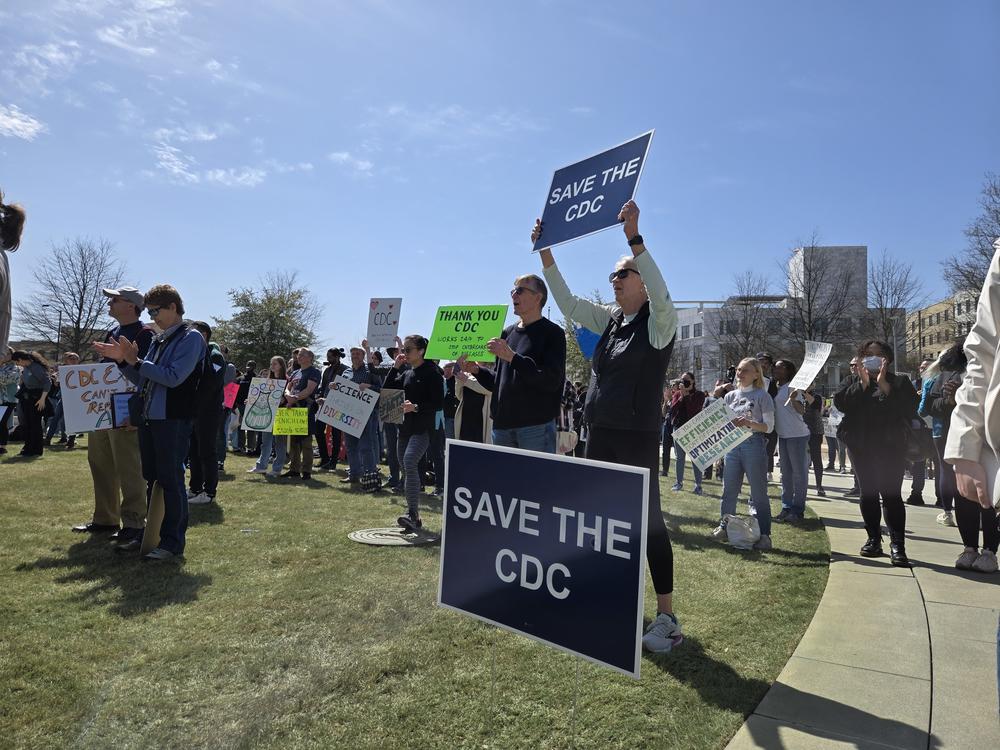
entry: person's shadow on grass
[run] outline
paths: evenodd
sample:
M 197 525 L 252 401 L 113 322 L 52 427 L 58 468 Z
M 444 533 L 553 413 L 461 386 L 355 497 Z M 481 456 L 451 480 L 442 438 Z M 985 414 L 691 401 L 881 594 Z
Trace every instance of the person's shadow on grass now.
M 778 732 L 779 726 L 792 726 L 798 731 L 822 738 L 853 742 L 858 747 L 869 747 L 873 737 L 885 738 L 895 746 L 903 747 L 940 748 L 940 741 L 933 735 L 927 736 L 926 730 L 895 720 L 887 719 L 829 698 L 803 691 L 781 682 L 775 682 L 773 686 L 763 680 L 741 676 L 731 665 L 711 657 L 696 638 L 686 637 L 684 642 L 674 650 L 662 656 L 646 656 L 646 662 L 670 674 L 680 682 L 694 689 L 704 702 L 722 709 L 742 714 L 744 719 L 757 710 L 762 717 L 769 717 L 771 709 L 780 715 L 796 714 L 796 721 L 775 717 L 771 720 L 753 721 L 747 727 L 757 747 L 780 749 L 785 747 Z M 824 717 L 825 721 L 839 729 L 829 730 L 807 724 L 814 717 Z
M 71 595 L 69 600 L 97 607 L 105 607 L 114 614 L 126 618 L 157 610 L 167 605 L 190 602 L 196 599 L 201 588 L 212 583 L 212 577 L 204 574 L 193 575 L 186 572 L 181 564 L 174 562 L 142 563 L 137 553 L 115 553 L 106 536 L 97 535 L 71 545 L 66 549 L 65 554 L 41 557 L 33 562 L 25 562 L 15 568 L 19 573 L 43 570 L 65 570 L 54 579 L 57 584 L 92 583 L 89 587 Z

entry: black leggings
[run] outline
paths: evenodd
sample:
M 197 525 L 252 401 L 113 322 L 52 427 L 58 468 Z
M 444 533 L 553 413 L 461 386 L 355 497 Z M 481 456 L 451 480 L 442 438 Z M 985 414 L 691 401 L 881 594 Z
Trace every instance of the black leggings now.
M 673 590 L 673 560 L 671 544 L 661 511 L 658 475 L 660 456 L 658 431 L 649 432 L 592 427 L 587 442 L 587 458 L 632 466 L 648 468 L 650 473 L 650 486 L 647 528 L 647 560 L 656 593 L 662 595 L 671 594 Z
M 776 430 L 773 430 L 769 433 L 767 433 L 767 441 L 766 446 L 768 465 L 768 474 L 773 473 L 775 455 L 778 444 L 778 436 Z
M 821 434 L 811 434 L 809 441 L 809 448 L 815 479 L 817 489 L 821 489 L 824 471 L 824 467 L 822 455 L 822 447 L 825 437 Z
M 982 547 L 996 553 L 1000 544 L 1000 531 L 997 524 L 997 511 L 993 508 L 985 509 L 976 501 L 968 499 L 958 493 L 957 484 L 953 466 L 942 459 L 939 463 L 938 485 L 942 502 L 945 509 L 950 511 L 953 506 L 963 545 L 972 548 L 979 548 L 979 534 L 982 529 Z M 944 449 L 947 437 L 935 437 L 934 442 L 940 453 Z
M 886 524 L 889 528 L 891 541 L 902 546 L 905 542 L 905 506 L 901 495 L 905 464 L 904 457 L 897 451 L 887 452 L 883 449 L 869 447 L 863 450 L 850 450 L 851 462 L 855 470 L 860 491 L 860 503 L 865 525 L 869 538 L 881 538 L 881 520 L 883 507 Z

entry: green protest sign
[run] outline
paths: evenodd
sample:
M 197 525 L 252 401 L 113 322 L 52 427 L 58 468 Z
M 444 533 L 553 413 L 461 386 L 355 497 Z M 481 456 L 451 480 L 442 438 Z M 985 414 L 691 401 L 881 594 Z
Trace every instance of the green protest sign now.
M 453 360 L 466 353 L 471 361 L 495 361 L 495 357 L 487 351 L 486 344 L 490 339 L 499 337 L 503 331 L 507 310 L 507 305 L 494 305 L 490 306 L 450 306 L 440 307 L 436 314 L 433 330 L 425 356 L 429 359 Z
M 274 435 L 307 435 L 309 431 L 308 428 L 308 408 L 280 408 L 276 410 L 272 431 Z

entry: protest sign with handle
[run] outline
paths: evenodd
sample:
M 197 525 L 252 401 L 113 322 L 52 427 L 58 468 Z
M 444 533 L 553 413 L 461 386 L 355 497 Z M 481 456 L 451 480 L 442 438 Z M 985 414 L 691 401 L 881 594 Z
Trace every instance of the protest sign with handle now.
M 332 426 L 353 437 L 360 438 L 379 399 L 379 392 L 372 389 L 363 389 L 356 383 L 341 376 L 335 376 L 331 382 L 328 394 L 315 415 L 321 421 Z
M 368 345 L 373 348 L 385 348 L 394 346 L 398 331 L 402 298 L 371 298 L 370 302 L 367 335 Z
M 496 357 L 486 349 L 487 342 L 502 335 L 507 312 L 507 305 L 493 305 L 491 306 L 448 306 L 438 308 L 428 348 L 425 355 L 427 359 L 455 360 L 462 354 L 466 354 L 470 360 L 492 362 Z
M 731 450 L 752 436 L 753 432 L 745 427 L 736 427 L 732 422 L 739 415 L 722 399 L 718 399 L 682 426 L 676 429 L 673 434 L 674 442 L 682 448 L 698 469 L 703 471 Z
M 533 251 L 557 245 L 619 225 L 618 215 L 623 205 L 634 196 L 644 165 L 654 131 L 650 130 L 640 136 L 593 156 L 558 170 L 554 173 L 542 216 L 543 232 L 534 245 Z
M 829 357 L 833 344 L 813 341 L 805 341 L 805 354 L 802 364 L 789 384 L 789 390 L 797 389 L 802 390 L 808 388 L 814 381 Z
M 125 378 L 116 363 L 101 363 L 59 366 L 58 373 L 61 390 L 66 432 L 72 434 L 110 429 L 114 427 L 111 409 L 112 395 L 116 393 L 135 392 L 135 386 Z

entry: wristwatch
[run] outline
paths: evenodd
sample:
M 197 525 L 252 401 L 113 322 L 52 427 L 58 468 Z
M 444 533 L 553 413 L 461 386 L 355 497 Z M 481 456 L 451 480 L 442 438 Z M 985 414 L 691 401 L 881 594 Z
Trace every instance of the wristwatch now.
M 644 244 L 643 238 L 641 234 L 638 234 L 628 241 L 628 246 L 635 246 Z

